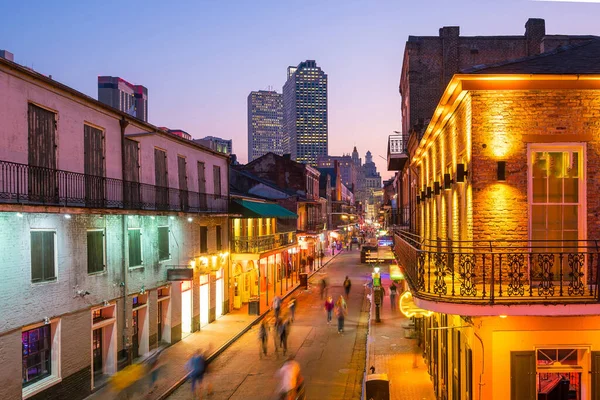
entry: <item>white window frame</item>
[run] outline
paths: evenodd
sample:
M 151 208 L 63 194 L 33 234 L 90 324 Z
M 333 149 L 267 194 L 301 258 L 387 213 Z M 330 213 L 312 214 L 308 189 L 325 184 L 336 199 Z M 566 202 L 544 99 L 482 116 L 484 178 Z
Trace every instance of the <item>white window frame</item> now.
M 58 249 L 57 242 L 58 244 L 57 229 L 31 228 L 30 231 L 30 256 L 29 254 L 30 260 L 29 264 L 30 281 L 29 279 L 31 285 L 38 285 L 56 283 L 59 281 L 58 260 Z M 32 282 L 31 255 L 31 232 L 54 232 L 54 266 L 55 280 L 49 280 L 38 282 Z
M 107 267 L 106 256 L 107 251 L 106 246 L 106 233 L 105 229 L 101 228 L 97 229 L 87 229 L 86 232 L 86 254 L 87 252 L 87 232 L 96 232 L 101 231 L 103 234 L 102 238 L 103 240 L 102 244 L 103 254 L 103 263 L 104 267 L 102 271 L 93 272 L 91 273 L 87 271 L 89 260 L 87 260 L 87 254 L 86 257 L 86 271 L 88 276 L 93 276 L 106 274 L 108 269 Z
M 564 143 L 529 143 L 527 150 L 527 172 L 528 184 L 527 189 L 528 211 L 528 238 L 532 241 L 532 215 L 533 195 L 533 176 L 532 153 L 546 151 L 550 152 L 569 151 L 579 151 L 581 154 L 581 161 L 580 176 L 578 186 L 579 191 L 578 196 L 579 201 L 578 210 L 578 240 L 587 240 L 587 158 L 587 143 L 582 143 L 566 142 Z M 563 205 L 563 203 L 555 203 Z
M 51 374 L 48 376 L 32 384 L 22 388 L 22 396 L 24 400 L 37 394 L 62 381 L 61 370 L 61 318 L 55 318 L 49 321 L 51 326 Z M 30 325 L 22 328 L 20 332 L 23 332 L 38 328 L 46 324 L 44 321 L 36 324 Z M 22 353 L 21 355 L 21 363 L 22 361 Z

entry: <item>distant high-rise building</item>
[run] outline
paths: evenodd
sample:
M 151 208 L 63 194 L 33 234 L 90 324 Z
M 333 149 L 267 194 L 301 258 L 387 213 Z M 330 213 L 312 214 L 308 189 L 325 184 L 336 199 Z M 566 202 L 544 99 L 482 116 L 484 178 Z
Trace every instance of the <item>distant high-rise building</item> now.
M 274 91 L 252 91 L 248 97 L 248 163 L 260 157 L 269 152 L 272 152 L 278 155 L 283 155 L 283 104 L 282 95 Z
M 103 103 L 127 113 L 137 118 L 147 122 L 148 120 L 148 89 L 141 85 L 134 85 L 119 77 L 105 76 L 98 76 L 98 100 Z
M 336 156 L 319 156 L 317 162 L 317 168 L 334 168 L 336 160 L 338 162 L 341 178 L 344 185 L 353 192 L 357 189 L 358 181 L 358 172 L 360 165 L 356 166 L 349 154 L 348 155 Z
M 327 100 L 327 76 L 317 65 L 315 60 L 308 60 L 300 63 L 297 67 L 289 66 L 287 72 L 287 80 L 283 87 L 283 98 L 284 110 L 283 114 L 284 152 L 289 153 L 292 159 L 299 162 L 317 165 L 317 157 L 328 155 L 328 123 Z
M 224 139 L 217 137 L 211 136 L 207 136 L 201 139 L 195 139 L 194 141 L 198 143 L 215 151 L 226 154 L 232 154 L 232 139 Z

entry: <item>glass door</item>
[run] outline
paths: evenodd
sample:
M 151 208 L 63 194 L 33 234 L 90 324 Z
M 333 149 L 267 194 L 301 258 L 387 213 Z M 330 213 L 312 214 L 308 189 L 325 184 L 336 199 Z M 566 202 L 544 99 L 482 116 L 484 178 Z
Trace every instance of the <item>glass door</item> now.
M 103 373 L 103 328 L 93 330 L 93 365 L 94 375 L 102 375 Z

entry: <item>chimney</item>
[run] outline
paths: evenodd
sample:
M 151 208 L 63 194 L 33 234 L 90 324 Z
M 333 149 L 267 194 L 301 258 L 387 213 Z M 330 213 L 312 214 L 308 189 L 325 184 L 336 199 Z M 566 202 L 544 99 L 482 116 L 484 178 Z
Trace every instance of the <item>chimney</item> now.
M 545 20 L 537 18 L 529 18 L 525 25 L 525 36 L 527 47 L 527 52 L 528 56 L 540 54 L 541 50 L 541 46 L 542 40 L 545 35 Z
M 442 47 L 442 70 L 443 74 L 442 78 L 444 88 L 450 81 L 455 73 L 459 72 L 459 44 L 460 28 L 457 26 L 452 26 L 448 27 L 444 27 L 439 30 L 439 35 L 441 39 Z
M 14 55 L 10 52 L 6 50 L 0 50 L 0 58 L 3 58 L 9 61 L 14 62 Z

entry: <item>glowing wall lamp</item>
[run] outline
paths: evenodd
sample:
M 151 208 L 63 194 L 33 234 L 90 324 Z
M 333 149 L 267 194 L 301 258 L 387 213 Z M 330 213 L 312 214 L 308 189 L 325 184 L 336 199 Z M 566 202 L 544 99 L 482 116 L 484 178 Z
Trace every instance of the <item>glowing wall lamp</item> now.
M 451 184 L 455 182 L 451 179 L 451 178 L 449 173 L 445 173 L 447 174 L 444 174 L 444 190 L 450 190 L 451 188 Z
M 457 164 L 457 172 L 456 181 L 459 182 L 464 182 L 467 175 L 468 175 L 468 171 L 465 168 L 465 164 Z
M 506 161 L 498 161 L 497 164 L 497 180 L 500 181 L 506 181 Z
M 438 181 L 434 182 L 434 193 L 435 195 L 439 195 L 441 192 L 441 187 L 440 182 L 436 182 Z

